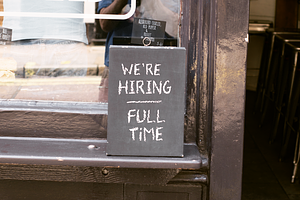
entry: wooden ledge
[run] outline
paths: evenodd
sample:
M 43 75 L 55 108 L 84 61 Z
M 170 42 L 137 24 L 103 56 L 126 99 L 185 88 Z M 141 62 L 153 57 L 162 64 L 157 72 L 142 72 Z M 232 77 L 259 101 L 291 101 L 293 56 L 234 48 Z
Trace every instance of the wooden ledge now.
M 147 157 L 113 156 L 106 156 L 106 150 L 107 140 L 91 140 L 69 139 L 36 138 L 20 137 L 0 137 L 0 163 L 5 164 L 17 164 L 40 165 L 53 165 L 76 166 L 108 167 L 127 168 L 146 168 L 169 169 L 200 169 L 202 165 L 202 160 L 199 152 L 195 144 L 184 144 L 184 158 L 170 157 Z

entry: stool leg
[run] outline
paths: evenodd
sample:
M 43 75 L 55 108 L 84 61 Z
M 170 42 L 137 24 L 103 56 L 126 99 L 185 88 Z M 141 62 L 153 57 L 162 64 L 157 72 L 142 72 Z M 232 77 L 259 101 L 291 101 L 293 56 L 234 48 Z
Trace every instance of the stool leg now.
M 293 122 L 294 115 L 293 117 L 294 112 L 291 112 L 289 116 L 287 121 L 285 123 L 285 137 L 283 141 L 283 145 L 281 149 L 280 160 L 281 161 L 285 158 L 289 143 L 289 141 L 292 129 L 290 126 L 292 126 Z
M 263 93 L 266 98 L 264 98 L 264 102 L 262 102 L 263 108 L 262 107 L 263 111 L 261 117 L 259 126 L 261 127 L 264 122 L 268 109 L 272 94 L 273 91 L 272 90 L 274 84 L 274 80 L 277 74 L 279 68 L 280 68 L 283 61 L 283 58 L 285 49 L 285 45 L 284 42 L 281 48 L 281 54 L 279 57 L 279 51 L 277 52 L 273 52 L 273 54 L 272 61 L 270 65 L 269 74 L 266 87 L 265 92 Z
M 264 100 L 266 85 L 267 87 L 267 79 L 268 81 L 270 67 L 273 54 L 273 51 L 275 39 L 275 35 L 272 35 L 271 42 L 270 53 L 268 59 L 267 68 L 266 66 L 265 81 L 264 80 L 262 90 L 261 94 L 261 98 L 259 98 L 260 102 L 256 102 L 257 106 L 256 104 L 257 108 L 255 109 L 259 109 L 260 112 L 262 112 Z
M 299 145 L 300 147 L 299 138 L 299 133 L 300 125 L 299 128 L 297 132 L 297 136 L 295 149 L 294 158 L 293 162 L 294 166 L 292 177 L 291 183 L 294 183 L 297 173 L 299 160 L 300 160 L 300 149 Z
M 296 52 L 295 54 L 294 65 L 292 74 L 290 90 L 287 105 L 287 109 L 284 126 L 283 137 L 283 145 L 281 149 L 280 160 L 281 161 L 285 157 L 288 146 L 290 136 L 291 128 L 288 127 L 290 123 L 292 126 L 294 116 L 295 114 L 296 106 L 298 102 L 299 91 L 299 80 L 297 80 L 298 83 L 294 85 L 298 86 L 294 88 L 294 96 L 292 101 L 292 99 L 294 84 L 294 83 L 296 72 L 297 63 L 298 53 Z
M 272 134 L 269 140 L 269 143 L 272 144 L 276 138 L 277 134 L 277 132 L 279 124 L 281 112 L 281 111 L 280 107 L 277 112 L 277 114 L 275 118 L 274 128 L 273 129 Z
M 283 70 L 286 69 L 287 69 L 289 65 L 289 59 L 288 59 L 284 57 L 281 64 L 279 71 L 279 76 L 280 78 L 278 84 L 278 88 L 277 90 L 279 91 L 276 98 L 274 116 L 274 126 L 269 142 L 272 144 L 277 136 L 277 133 L 280 120 L 282 113 L 283 101 L 284 95 L 286 88 L 288 80 L 288 74 L 289 76 L 288 70 Z M 282 77 L 281 75 L 282 73 Z
M 282 50 L 280 60 L 280 64 L 278 70 L 277 76 L 277 80 L 274 85 L 276 86 L 274 100 L 275 98 L 275 105 L 278 105 L 278 102 L 280 98 L 280 91 L 282 83 L 284 80 L 284 76 L 281 74 L 284 74 L 284 68 L 285 62 L 289 59 L 286 59 L 285 54 L 285 42 L 282 47 Z
M 265 78 L 268 61 L 268 60 L 270 53 L 271 49 L 270 51 L 271 42 L 269 41 L 270 39 L 266 36 L 265 42 L 264 45 L 263 52 L 261 60 L 260 68 L 259 73 L 258 82 L 256 90 L 256 100 L 253 114 L 255 114 L 256 111 L 258 111 L 261 101 L 263 88 L 264 86 L 264 78 Z

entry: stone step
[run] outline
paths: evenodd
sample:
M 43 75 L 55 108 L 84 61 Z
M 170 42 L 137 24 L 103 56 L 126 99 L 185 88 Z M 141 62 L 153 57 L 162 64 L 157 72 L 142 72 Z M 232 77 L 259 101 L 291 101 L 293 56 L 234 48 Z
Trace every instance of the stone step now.
M 22 73 L 24 78 L 28 78 L 44 76 L 48 77 L 69 76 L 97 76 L 100 72 L 104 70 L 104 65 L 63 65 L 55 66 L 51 65 L 47 66 L 40 66 L 28 64 L 26 64 L 23 68 L 23 73 Z

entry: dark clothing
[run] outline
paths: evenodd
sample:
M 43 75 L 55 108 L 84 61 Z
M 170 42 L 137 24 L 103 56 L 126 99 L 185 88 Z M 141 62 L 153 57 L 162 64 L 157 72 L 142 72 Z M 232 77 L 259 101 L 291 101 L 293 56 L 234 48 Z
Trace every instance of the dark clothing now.
M 105 52 L 105 63 L 103 63 L 107 66 L 109 66 L 109 48 L 113 43 L 113 37 L 118 36 L 131 36 L 132 30 L 132 22 L 131 22 L 128 20 L 121 20 L 117 27 L 112 31 L 108 33 L 106 42 L 105 47 L 106 47 Z M 98 7 L 98 12 L 99 14 L 101 9 L 109 6 L 113 1 L 114 0 L 103 0 L 99 2 Z M 131 5 L 131 0 L 128 0 L 128 4 Z

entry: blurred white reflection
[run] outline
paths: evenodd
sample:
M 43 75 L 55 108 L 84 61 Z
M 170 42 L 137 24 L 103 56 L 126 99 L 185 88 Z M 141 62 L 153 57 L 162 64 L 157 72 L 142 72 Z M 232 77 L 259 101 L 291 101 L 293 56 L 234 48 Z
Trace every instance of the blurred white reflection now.
M 46 18 L 28 17 L 8 16 L 4 16 L 3 27 L 9 28 L 13 29 L 13 41 L 27 39 L 56 39 L 77 41 L 87 43 L 86 32 L 86 28 L 83 19 L 55 18 Z M 3 4 L 4 8 L 4 12 L 34 12 L 57 13 L 83 13 L 84 9 L 84 2 L 74 1 L 60 1 L 38 0 L 4 0 Z

